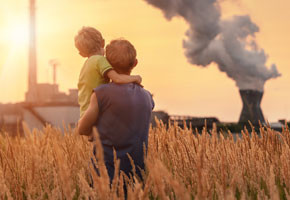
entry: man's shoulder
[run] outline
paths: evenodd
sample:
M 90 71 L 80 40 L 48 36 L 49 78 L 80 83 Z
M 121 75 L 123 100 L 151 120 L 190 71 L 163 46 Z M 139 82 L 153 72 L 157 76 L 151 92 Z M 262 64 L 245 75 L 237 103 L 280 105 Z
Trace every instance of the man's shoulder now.
M 135 84 L 136 86 L 137 87 L 143 92 L 151 96 L 153 96 L 151 92 L 147 90 L 142 86 L 138 84 Z
M 94 88 L 94 91 L 103 92 L 115 87 L 116 87 L 114 83 L 107 83 L 105 84 L 99 85 L 98 87 Z
M 150 94 L 151 96 L 151 93 L 147 90 L 143 88 L 139 85 L 135 83 L 122 84 L 118 84 L 111 82 L 112 83 L 104 84 L 103 84 L 99 86 L 96 88 L 94 89 L 98 91 L 115 90 L 122 90 L 126 89 L 125 90 L 129 88 L 135 88 L 135 87 L 146 93 Z
M 150 102 L 152 105 L 152 109 L 153 109 L 155 104 L 153 99 L 153 95 L 150 92 L 139 85 L 134 83 L 125 84 L 121 84 L 110 83 L 101 85 L 94 89 L 96 96 L 101 98 L 102 99 L 104 98 L 108 100 L 109 99 L 126 99 L 130 96 L 133 95 L 136 100 L 136 98 L 138 99 L 145 102 Z
M 94 88 L 94 91 L 101 91 L 107 88 L 108 88 L 108 86 L 110 83 L 106 84 L 104 84 L 97 86 L 99 87 Z
M 143 92 L 150 96 L 151 97 L 153 97 L 152 93 L 149 91 L 143 88 L 142 87 Z

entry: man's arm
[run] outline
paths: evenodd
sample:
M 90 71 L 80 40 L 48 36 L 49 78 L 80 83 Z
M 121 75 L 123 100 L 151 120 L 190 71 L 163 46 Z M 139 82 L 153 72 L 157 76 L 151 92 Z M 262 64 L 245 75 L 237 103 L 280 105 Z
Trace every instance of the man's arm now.
M 109 70 L 106 75 L 107 75 L 107 77 L 111 79 L 114 83 L 121 84 L 131 83 L 135 82 L 136 83 L 141 84 L 142 80 L 141 76 L 137 75 L 131 75 L 133 76 L 122 74 L 117 73 L 115 70 Z
M 97 120 L 99 111 L 97 98 L 95 93 L 94 92 L 91 96 L 90 100 L 90 104 L 88 108 L 83 116 L 79 121 L 78 126 L 78 132 L 81 136 L 82 135 L 90 136 L 92 132 L 92 129 Z

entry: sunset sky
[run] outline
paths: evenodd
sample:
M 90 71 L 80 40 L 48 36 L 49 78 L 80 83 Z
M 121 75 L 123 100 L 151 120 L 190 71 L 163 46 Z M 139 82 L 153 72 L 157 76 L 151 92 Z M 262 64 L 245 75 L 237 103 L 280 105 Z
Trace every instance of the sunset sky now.
M 216 116 L 222 121 L 238 121 L 242 107 L 242 103 L 235 82 L 227 77 L 225 73 L 220 72 L 214 64 L 206 68 L 202 68 L 189 64 L 186 59 L 182 45 L 188 25 L 180 18 L 175 18 L 171 21 L 166 20 L 161 11 L 149 5 L 142 0 L 37 0 L 37 26 L 38 82 L 52 82 L 52 69 L 49 65 L 49 59 L 57 59 L 60 63 L 58 70 L 57 80 L 62 91 L 66 91 L 70 88 L 76 88 L 79 73 L 85 59 L 80 57 L 74 46 L 74 37 L 79 29 L 83 26 L 92 26 L 101 31 L 106 41 L 122 37 L 131 41 L 137 50 L 139 63 L 133 73 L 142 75 L 145 88 L 153 93 L 156 105 L 155 110 L 163 110 L 171 114 L 198 116 Z M 282 76 L 276 79 L 270 80 L 266 83 L 264 96 L 262 102 L 262 108 L 265 118 L 272 122 L 283 118 L 290 120 L 290 31 L 289 23 L 290 19 L 290 2 L 283 0 L 270 1 L 260 0 L 223 0 L 222 11 L 224 18 L 239 14 L 248 14 L 260 28 L 260 32 L 257 36 L 258 45 L 263 48 L 269 56 L 269 64 L 275 62 Z M 28 51 L 27 45 L 28 27 L 28 6 L 29 0 L 0 0 L 1 5 L 0 10 L 0 102 L 15 102 L 24 100 L 24 94 L 27 89 Z

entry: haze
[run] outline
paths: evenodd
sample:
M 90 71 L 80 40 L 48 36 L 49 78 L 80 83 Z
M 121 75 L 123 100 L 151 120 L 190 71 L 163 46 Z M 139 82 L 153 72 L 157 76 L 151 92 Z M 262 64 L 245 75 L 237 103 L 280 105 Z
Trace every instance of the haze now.
M 143 78 L 143 85 L 154 94 L 156 105 L 156 110 L 164 110 L 172 114 L 199 116 L 216 116 L 222 121 L 238 121 L 242 105 L 238 89 L 233 80 L 229 79 L 226 74 L 219 71 L 215 65 L 207 68 L 199 68 L 187 63 L 182 46 L 182 40 L 188 27 L 186 23 L 180 18 L 174 19 L 170 22 L 165 19 L 160 11 L 150 6 L 142 0 L 82 0 L 53 0 L 49 1 L 37 0 L 37 24 L 38 72 L 39 82 L 52 82 L 52 70 L 49 64 L 49 59 L 57 59 L 61 64 L 58 69 L 58 79 L 61 89 L 65 91 L 70 88 L 76 88 L 78 75 L 84 59 L 80 57 L 74 46 L 73 37 L 82 26 L 94 26 L 102 32 L 107 42 L 116 38 L 123 37 L 131 41 L 136 46 L 139 62 L 138 67 L 134 70 L 134 74 L 140 74 Z M 282 77 L 268 81 L 265 86 L 265 91 L 262 103 L 262 107 L 265 118 L 271 121 L 284 118 L 290 120 L 290 97 L 289 90 L 290 81 L 289 77 L 290 73 L 289 64 L 290 29 L 288 25 L 290 14 L 288 10 L 290 3 L 285 1 L 239 0 L 241 1 L 223 1 L 223 18 L 236 14 L 249 14 L 254 22 L 260 26 L 260 32 L 257 36 L 258 43 L 269 55 L 269 63 L 276 63 Z M 0 102 L 15 102 L 24 100 L 24 93 L 27 88 L 27 72 L 28 56 L 27 46 L 28 1 L 10 0 L 9 2 L 1 0 L 0 17 Z

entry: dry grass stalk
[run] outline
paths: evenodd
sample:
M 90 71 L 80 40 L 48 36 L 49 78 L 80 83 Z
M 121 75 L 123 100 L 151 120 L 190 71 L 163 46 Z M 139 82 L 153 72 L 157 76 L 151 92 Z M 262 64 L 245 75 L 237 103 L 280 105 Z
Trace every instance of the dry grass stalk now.
M 128 199 L 247 199 L 288 199 L 290 195 L 290 132 L 288 126 L 280 133 L 272 130 L 268 127 L 261 128 L 259 136 L 255 131 L 244 130 L 241 134 L 243 138 L 235 141 L 232 133 L 218 134 L 216 127 L 211 131 L 204 129 L 200 135 L 188 128 L 182 129 L 175 124 L 168 127 L 158 121 L 158 126 L 150 130 L 147 156 L 146 161 L 146 169 L 144 173 L 144 183 L 134 176 L 128 177 L 117 173 L 120 163 L 115 154 L 114 159 L 116 168 L 115 177 L 111 186 L 104 162 L 102 146 L 100 140 L 96 136 L 96 159 L 100 174 L 95 173 L 90 162 L 93 144 L 89 143 L 85 138 L 78 135 L 70 128 L 66 129 L 64 134 L 58 129 L 48 126 L 41 130 L 31 130 L 24 124 L 25 137 L 11 137 L 4 133 L 0 135 L 0 199 L 125 199 L 123 184 L 127 184 Z M 91 178 L 94 183 L 94 188 L 90 187 Z M 133 166 L 133 175 L 137 166 Z M 135 162 L 130 158 L 132 164 Z

